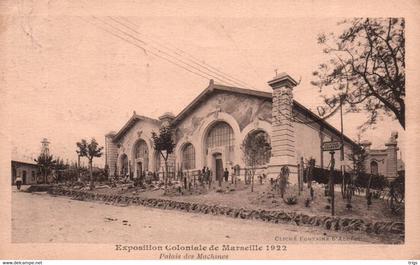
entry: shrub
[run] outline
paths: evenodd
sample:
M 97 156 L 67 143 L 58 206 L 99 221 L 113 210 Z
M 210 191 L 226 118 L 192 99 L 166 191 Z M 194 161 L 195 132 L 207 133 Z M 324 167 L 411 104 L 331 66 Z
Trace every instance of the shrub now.
M 288 197 L 284 200 L 286 204 L 290 205 L 294 205 L 297 204 L 297 197 L 295 196 L 291 196 L 289 197 Z
M 372 194 L 373 199 L 379 199 L 381 196 L 381 192 L 379 191 L 373 191 Z

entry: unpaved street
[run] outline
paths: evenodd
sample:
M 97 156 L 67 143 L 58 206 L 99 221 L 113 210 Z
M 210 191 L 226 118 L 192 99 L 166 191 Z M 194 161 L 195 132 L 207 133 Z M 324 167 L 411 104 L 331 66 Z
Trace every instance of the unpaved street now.
M 253 243 L 288 244 L 301 243 L 356 243 L 346 239 L 332 242 L 327 240 L 332 240 L 332 236 L 339 236 L 340 234 L 327 231 L 289 225 L 284 225 L 234 219 L 224 217 L 178 212 L 180 211 L 163 210 L 137 206 L 119 207 L 96 202 L 86 202 L 78 201 L 65 197 L 53 197 L 45 193 L 27 193 L 14 190 L 12 194 L 12 242 L 17 243 L 41 242 L 98 243 L 141 243 L 145 244 L 172 243 L 234 243 L 238 244 Z M 372 242 L 373 239 L 358 235 L 350 239 Z

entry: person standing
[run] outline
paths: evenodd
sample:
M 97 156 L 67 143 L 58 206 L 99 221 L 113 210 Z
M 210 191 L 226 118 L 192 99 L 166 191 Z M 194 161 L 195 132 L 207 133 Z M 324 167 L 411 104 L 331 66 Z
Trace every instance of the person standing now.
M 208 167 L 206 169 L 206 177 L 208 181 L 209 187 L 210 190 L 211 186 L 212 178 L 211 173 Z
M 187 187 L 187 176 L 185 172 L 182 173 L 182 174 L 184 186 L 184 189 L 187 189 L 188 185 Z
M 224 174 L 224 178 L 225 182 L 228 182 L 229 174 L 229 172 L 227 168 L 225 168 Z
M 15 182 L 18 190 L 20 190 L 23 180 L 22 179 L 20 176 L 17 176 Z

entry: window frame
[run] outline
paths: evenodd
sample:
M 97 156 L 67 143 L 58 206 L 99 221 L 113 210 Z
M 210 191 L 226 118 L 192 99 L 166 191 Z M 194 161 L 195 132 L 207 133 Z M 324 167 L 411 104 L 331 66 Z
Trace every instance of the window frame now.
M 195 169 L 196 160 L 195 153 L 195 148 L 192 143 L 186 143 L 182 149 L 182 165 L 183 169 L 188 170 Z

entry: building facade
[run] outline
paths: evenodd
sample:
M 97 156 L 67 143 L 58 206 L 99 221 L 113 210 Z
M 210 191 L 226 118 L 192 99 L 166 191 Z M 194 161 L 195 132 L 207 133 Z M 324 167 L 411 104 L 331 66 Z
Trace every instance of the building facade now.
M 246 137 L 253 137 L 258 134 L 265 134 L 271 146 L 271 155 L 261 169 L 266 171 L 269 176 L 277 177 L 282 166 L 288 166 L 292 175 L 296 174 L 298 164 L 301 158 L 307 159 L 314 158 L 318 167 L 327 167 L 330 159 L 330 153 L 322 151 L 321 145 L 325 142 L 342 139 L 339 131 L 293 99 L 293 89 L 298 83 L 285 73 L 281 73 L 268 83 L 272 88 L 272 93 L 214 84 L 211 80 L 208 87 L 176 116 L 170 113 L 166 113 L 157 119 L 142 116 L 134 113 L 127 123 L 117 132 L 108 133 L 105 137 L 106 163 L 110 170 L 111 175 L 121 175 L 132 174 L 135 178 L 144 171 L 161 172 L 163 168 L 163 160 L 153 148 L 152 132 L 158 132 L 162 124 L 169 123 L 173 125 L 176 145 L 174 153 L 170 157 L 170 167 L 173 172 L 182 171 L 194 172 L 208 166 L 215 177 L 225 168 L 231 171 L 235 166 L 240 169 L 238 173 L 243 176 L 247 166 L 243 161 L 241 145 Z M 344 153 L 350 154 L 356 144 L 351 139 L 344 135 Z M 341 166 L 339 150 L 336 155 L 336 169 Z M 343 164 L 350 164 L 346 155 Z
M 390 138 L 385 145 L 385 149 L 371 149 L 371 142 L 367 141 L 361 142 L 367 152 L 367 156 L 365 162 L 365 168 L 368 173 L 376 175 L 381 175 L 387 177 L 388 179 L 392 179 L 397 177 L 399 172 L 404 171 L 404 164 L 402 160 L 398 158 L 398 141 L 397 143 L 398 133 L 393 131 Z
M 12 160 L 11 163 L 11 171 L 12 169 L 11 176 L 11 184 L 15 186 L 15 181 L 18 176 L 22 177 L 23 185 L 28 185 L 35 184 L 38 182 L 39 172 L 39 168 L 37 164 L 35 164 L 24 162 L 16 161 Z

